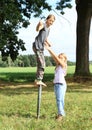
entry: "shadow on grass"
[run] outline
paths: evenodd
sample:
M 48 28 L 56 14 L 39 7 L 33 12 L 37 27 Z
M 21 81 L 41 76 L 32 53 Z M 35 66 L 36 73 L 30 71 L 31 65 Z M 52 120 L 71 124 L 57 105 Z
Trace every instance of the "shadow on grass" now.
M 85 80 L 77 81 L 75 82 L 73 78 L 72 79 L 68 80 L 70 79 L 67 79 L 67 83 L 68 87 L 67 88 L 67 92 L 73 92 L 76 93 L 74 92 L 87 93 L 92 93 L 92 81 L 91 80 L 87 81 Z
M 16 112 L 18 113 L 14 112 L 7 113 L 3 112 L 5 113 L 0 113 L 0 115 L 9 117 L 16 118 L 14 117 L 18 118 L 22 117 L 23 119 L 23 117 L 29 119 L 27 118 L 32 119 L 40 120 L 38 119 L 42 120 L 45 119 L 46 119 L 46 115 L 40 115 L 39 118 L 38 118 L 36 114 L 38 113 L 32 114 L 30 114 L 29 111 L 24 113 L 20 113 Z
M 29 83 L 16 83 L 10 82 L 0 81 L 0 94 L 9 95 L 7 96 L 19 95 L 23 94 L 24 95 L 29 95 L 34 93 L 38 93 L 38 87 L 34 85 L 34 82 L 29 82 L 31 83 L 27 82 Z M 52 82 L 46 82 L 47 86 L 48 87 L 42 87 L 42 92 L 52 92 L 53 90 L 53 86 Z
M 9 72 L 11 73 L 0 73 L 0 80 L 1 78 L 0 85 L 0 91 L 1 89 L 0 93 L 7 95 L 22 94 L 32 94 L 33 92 L 37 92 L 38 90 L 34 85 L 33 83 L 35 78 L 35 73 L 33 72 L 34 73 L 29 72 L 23 73 L 25 72 L 21 73 L 23 72 L 18 73 L 14 72 Z M 89 81 L 83 80 L 85 81 L 78 80 L 76 83 L 75 79 L 74 79 L 72 74 L 68 74 L 66 77 L 67 87 L 67 92 L 77 92 L 86 93 L 84 92 L 88 93 L 92 93 L 92 83 L 90 79 Z M 41 91 L 45 91 L 49 92 L 54 91 L 53 86 L 53 80 L 54 76 L 53 74 L 49 74 L 45 73 L 44 77 L 44 81 L 47 85 L 48 86 Z M 92 77 L 91 78 L 92 80 Z
M 6 73 L 0 73 L 0 80 L 8 82 L 19 83 L 33 82 L 36 76 L 36 74 L 31 72 L 24 72 L 26 73 L 22 72 L 24 73 L 18 72 L 20 73 L 13 72 L 10 72 Z M 53 78 L 53 74 L 44 74 L 44 81 L 51 81 Z
M 25 112 L 27 113 L 24 114 L 20 113 L 16 112 L 18 113 L 14 112 L 7 113 L 3 112 L 5 113 L 0 113 L 0 115 L 10 117 L 18 117 L 19 118 L 20 117 L 29 118 L 33 117 L 31 118 L 36 118 L 36 116 L 31 116 L 30 113 Z
M 24 73 L 20 72 L 22 73 L 11 72 L 7 72 L 9 73 L 0 73 L 0 78 L 2 81 L 13 82 L 15 83 L 20 82 L 21 83 L 22 82 L 26 83 L 24 82 L 31 82 L 29 81 L 33 82 L 35 78 L 35 73 L 27 72 L 29 73 L 25 72 L 27 73 L 22 72 Z
M 2 86 L 1 88 L 0 86 L 0 95 L 1 94 L 11 96 L 24 94 L 22 95 L 30 95 L 36 93 L 37 96 L 38 93 L 38 89 L 36 86 L 35 88 L 33 84 L 14 84 L 16 85 L 12 84 L 8 84 L 6 87 L 6 84 L 3 84 L 3 87 L 2 84 L 0 85 L 1 87 Z M 73 83 L 68 83 L 67 86 L 67 92 L 70 93 L 92 93 L 92 84 L 90 87 L 90 83 L 87 87 L 86 84 L 81 84 L 75 83 L 71 84 Z M 54 92 L 54 90 L 53 83 L 49 82 L 47 82 L 47 87 L 43 87 L 42 90 L 42 94 L 44 94 L 48 93 L 49 92 Z M 45 93 L 44 92 L 45 92 L 47 92 Z
M 9 95 L 7 96 L 18 95 L 22 94 L 26 95 L 31 94 L 38 91 L 38 88 L 33 85 L 35 84 L 31 83 L 17 83 L 7 82 L 3 81 L 3 83 L 1 80 L 0 85 L 0 94 Z

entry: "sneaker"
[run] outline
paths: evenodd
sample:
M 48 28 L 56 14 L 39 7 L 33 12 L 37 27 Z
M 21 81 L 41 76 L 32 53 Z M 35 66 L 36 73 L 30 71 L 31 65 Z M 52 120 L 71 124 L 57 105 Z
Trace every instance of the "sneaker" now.
M 57 115 L 56 118 L 57 121 L 61 121 L 63 118 L 63 116 L 61 115 Z
M 35 84 L 38 86 L 39 85 L 41 85 L 46 87 L 47 85 L 40 80 L 35 80 Z

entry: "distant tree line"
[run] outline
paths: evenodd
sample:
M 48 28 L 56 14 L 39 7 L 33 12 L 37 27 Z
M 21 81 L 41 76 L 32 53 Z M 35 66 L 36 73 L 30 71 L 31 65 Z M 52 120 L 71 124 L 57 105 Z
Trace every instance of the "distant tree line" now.
M 2 61 L 2 56 L 0 56 L 0 67 L 35 67 L 36 65 L 36 59 L 35 55 L 19 55 L 15 61 L 11 61 L 13 60 L 9 57 L 8 56 L 7 60 L 4 61 L 4 58 Z M 45 56 L 46 64 L 46 66 L 55 66 L 55 63 L 51 56 Z M 68 65 L 75 65 L 75 63 L 70 61 L 68 61 Z

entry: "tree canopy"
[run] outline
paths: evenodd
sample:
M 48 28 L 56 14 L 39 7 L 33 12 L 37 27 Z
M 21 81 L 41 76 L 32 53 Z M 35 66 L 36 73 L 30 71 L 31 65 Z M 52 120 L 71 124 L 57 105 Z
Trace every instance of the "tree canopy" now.
M 6 60 L 9 55 L 13 61 L 16 59 L 19 54 L 19 50 L 23 50 L 22 51 L 26 50 L 25 46 L 25 42 L 21 39 L 18 39 L 18 29 L 23 27 L 26 28 L 27 28 L 30 23 L 29 20 L 30 20 L 32 15 L 35 17 L 37 17 L 41 16 L 42 12 L 47 9 L 48 11 L 52 10 L 52 5 L 51 5 L 45 0 L 0 0 L 0 50 L 2 57 L 3 60 Z M 60 10 L 61 14 L 65 14 L 64 13 L 63 9 L 67 7 L 70 8 L 72 7 L 70 3 L 71 0 L 58 0 L 60 1 L 56 1 L 56 7 L 54 7 L 58 10 Z

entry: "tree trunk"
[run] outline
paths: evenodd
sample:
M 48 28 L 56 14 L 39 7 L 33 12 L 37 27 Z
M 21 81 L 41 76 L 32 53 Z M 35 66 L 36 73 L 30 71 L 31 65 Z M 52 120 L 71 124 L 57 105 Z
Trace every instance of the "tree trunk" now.
M 76 49 L 76 63 L 75 74 L 73 75 L 78 76 L 85 76 L 90 75 L 89 66 L 89 39 L 90 27 L 91 23 L 92 9 L 92 4 L 88 4 L 87 2 L 81 0 L 81 3 L 80 1 L 77 5 L 76 3 L 77 19 L 77 30 L 76 28 L 77 34 Z

